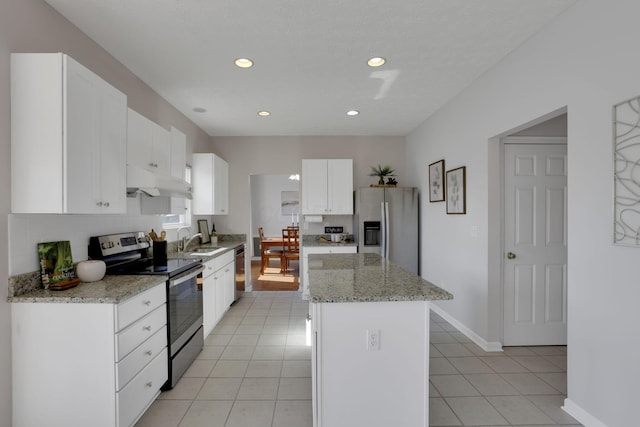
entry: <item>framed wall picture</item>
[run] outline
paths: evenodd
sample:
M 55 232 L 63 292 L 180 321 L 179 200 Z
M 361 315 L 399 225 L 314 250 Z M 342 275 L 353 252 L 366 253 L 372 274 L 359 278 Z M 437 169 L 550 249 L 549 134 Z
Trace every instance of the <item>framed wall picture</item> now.
M 429 164 L 429 202 L 440 202 L 445 200 L 445 185 L 444 176 L 445 162 L 443 158 L 442 160 Z
M 446 206 L 447 214 L 466 214 L 466 167 L 464 166 L 446 172 Z
M 207 219 L 199 219 L 198 222 L 198 230 L 201 235 L 200 239 L 202 244 L 210 243 L 212 241 L 211 240 L 208 227 L 208 223 Z

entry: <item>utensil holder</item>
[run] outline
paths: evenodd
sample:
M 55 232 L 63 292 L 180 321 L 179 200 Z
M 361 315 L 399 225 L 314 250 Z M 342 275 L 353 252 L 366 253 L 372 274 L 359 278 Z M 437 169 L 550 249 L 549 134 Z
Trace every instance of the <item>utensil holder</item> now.
M 153 241 L 153 266 L 167 266 L 167 241 Z

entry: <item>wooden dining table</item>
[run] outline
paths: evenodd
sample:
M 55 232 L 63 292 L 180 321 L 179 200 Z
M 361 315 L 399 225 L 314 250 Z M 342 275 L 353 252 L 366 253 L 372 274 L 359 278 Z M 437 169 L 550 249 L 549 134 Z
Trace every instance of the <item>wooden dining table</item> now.
M 284 240 L 283 237 L 266 237 L 260 241 L 261 245 L 260 244 L 261 250 L 261 268 L 260 273 L 264 275 L 264 271 L 268 258 L 265 256 L 265 252 L 270 248 L 275 247 L 279 247 L 283 248 L 284 244 Z M 281 261 L 281 270 L 282 268 L 282 259 Z

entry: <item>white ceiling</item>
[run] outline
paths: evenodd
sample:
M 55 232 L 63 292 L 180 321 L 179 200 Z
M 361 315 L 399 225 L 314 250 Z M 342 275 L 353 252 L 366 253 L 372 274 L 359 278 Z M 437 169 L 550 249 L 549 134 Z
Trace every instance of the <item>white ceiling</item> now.
M 45 0 L 211 136 L 254 135 L 406 135 L 472 82 L 577 0 Z M 368 68 L 365 61 L 372 56 L 387 57 L 387 64 L 377 69 Z M 250 57 L 256 65 L 248 70 L 233 66 L 237 57 Z M 360 110 L 360 115 L 350 118 L 344 113 L 351 109 Z M 273 114 L 266 118 L 257 116 L 258 110 L 268 110 Z M 206 113 L 194 113 L 194 107 L 206 108 Z

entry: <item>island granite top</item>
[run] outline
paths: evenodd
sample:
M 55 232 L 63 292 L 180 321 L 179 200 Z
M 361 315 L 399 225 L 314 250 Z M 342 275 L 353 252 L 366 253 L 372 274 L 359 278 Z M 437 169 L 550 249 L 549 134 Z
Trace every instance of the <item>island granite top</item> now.
M 384 259 L 377 254 L 365 253 L 357 254 L 310 254 L 308 263 L 309 275 L 309 298 L 312 303 L 412 301 L 440 300 L 454 299 L 452 294 Z

